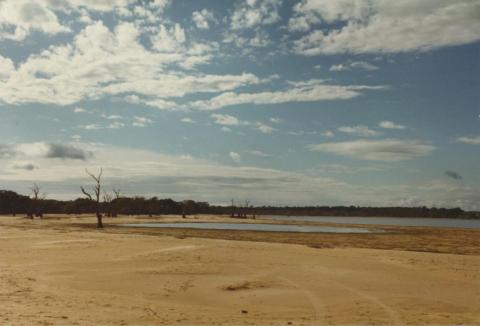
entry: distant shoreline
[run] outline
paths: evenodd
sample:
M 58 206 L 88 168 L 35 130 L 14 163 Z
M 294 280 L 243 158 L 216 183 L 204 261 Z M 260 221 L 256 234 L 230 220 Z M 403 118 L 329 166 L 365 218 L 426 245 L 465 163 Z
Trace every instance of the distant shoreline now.
M 376 217 L 447 218 L 470 219 L 480 219 L 480 211 L 465 211 L 460 208 L 396 207 L 369 207 L 347 206 L 283 206 L 279 207 L 269 206 L 252 206 L 249 201 L 241 202 L 233 201 L 231 205 L 212 205 L 207 202 L 199 202 L 191 200 L 176 201 L 171 199 L 120 196 L 108 202 L 101 202 L 101 212 L 107 216 L 124 215 L 189 215 L 200 214 L 223 215 L 239 218 L 258 216 L 308 216 L 357 217 Z M 97 204 L 90 199 L 82 198 L 64 201 L 52 199 L 35 199 L 7 190 L 0 190 L 0 214 L 8 215 L 19 214 L 76 214 L 95 213 Z

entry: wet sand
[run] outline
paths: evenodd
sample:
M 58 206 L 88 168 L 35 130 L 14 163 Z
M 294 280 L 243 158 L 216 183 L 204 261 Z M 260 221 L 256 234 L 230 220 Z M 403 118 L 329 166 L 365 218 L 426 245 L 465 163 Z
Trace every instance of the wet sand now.
M 28 220 L 17 217 L 0 217 L 0 324 L 17 325 L 242 325 L 246 324 L 267 325 L 437 324 L 480 324 L 480 230 L 382 227 L 386 234 L 307 234 L 217 230 L 143 229 L 128 230 L 112 224 L 147 221 L 185 221 L 178 217 L 152 219 L 125 217 L 106 219 L 106 230 L 92 228 L 96 220 L 92 216 L 77 218 L 48 217 L 43 220 Z M 202 216 L 194 221 L 228 220 L 232 219 Z

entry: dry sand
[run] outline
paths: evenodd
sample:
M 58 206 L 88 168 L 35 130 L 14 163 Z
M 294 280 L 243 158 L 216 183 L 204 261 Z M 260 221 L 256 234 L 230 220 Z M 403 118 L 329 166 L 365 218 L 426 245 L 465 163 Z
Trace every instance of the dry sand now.
M 94 224 L 94 217 L 34 220 L 0 216 L 0 325 L 208 325 L 217 324 L 240 325 L 248 324 L 263 325 L 391 324 L 480 324 L 480 260 L 478 240 L 480 232 L 476 230 L 431 230 L 433 237 L 428 238 L 428 229 L 390 229 L 391 233 L 379 236 L 364 235 L 370 240 L 360 241 L 357 235 L 315 235 L 301 242 L 302 235 L 291 235 L 289 243 L 282 243 L 278 235 L 272 233 L 219 231 L 214 233 L 205 232 L 196 234 L 173 230 L 171 235 L 140 230 L 135 234 L 111 227 L 102 231 L 82 226 Z M 138 220 L 130 218 L 106 219 L 107 224 Z M 430 243 L 430 248 L 409 242 Z M 457 248 L 461 242 L 468 247 L 463 251 Z M 242 241 L 219 239 L 225 238 L 257 241 Z

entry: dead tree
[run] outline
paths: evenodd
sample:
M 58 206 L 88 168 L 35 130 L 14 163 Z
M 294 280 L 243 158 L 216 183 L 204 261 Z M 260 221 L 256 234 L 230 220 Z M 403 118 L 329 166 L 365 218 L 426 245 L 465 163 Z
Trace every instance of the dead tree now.
M 230 217 L 233 218 L 235 217 L 235 210 L 234 199 L 231 199 L 231 213 Z
M 121 193 L 120 189 L 113 188 L 113 195 L 114 195 L 112 213 L 112 217 L 117 217 L 118 213 L 118 206 L 119 202 L 118 201 L 121 195 Z
M 249 208 L 250 201 L 249 200 L 245 200 L 244 213 L 244 217 L 247 218 L 247 216 Z
M 39 201 L 46 198 L 46 194 L 44 194 L 40 195 L 41 188 L 37 185 L 39 184 L 34 183 L 34 184 L 30 189 L 32 193 L 33 207 L 33 209 L 29 212 L 28 217 L 32 219 L 35 217 L 38 217 L 43 218 L 43 214 L 40 209 Z
M 107 217 L 111 217 L 112 215 L 112 205 L 113 195 L 107 192 L 104 192 L 103 196 L 103 200 L 105 204 L 105 214 Z
M 83 186 L 80 187 L 83 194 L 89 199 L 96 202 L 96 210 L 97 224 L 97 228 L 103 228 L 101 209 L 100 205 L 101 187 L 101 176 L 102 178 L 103 169 L 101 168 L 99 173 L 97 176 L 89 172 L 87 168 L 85 171 L 95 182 L 93 189 L 93 192 L 94 196 L 88 192 L 87 192 Z

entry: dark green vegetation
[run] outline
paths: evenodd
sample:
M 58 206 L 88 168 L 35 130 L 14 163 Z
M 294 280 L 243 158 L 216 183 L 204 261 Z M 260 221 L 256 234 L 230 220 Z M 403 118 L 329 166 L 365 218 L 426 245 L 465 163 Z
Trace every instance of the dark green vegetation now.
M 360 207 L 352 206 L 322 207 L 318 206 L 304 207 L 284 207 L 233 205 L 225 206 L 215 206 L 205 202 L 196 202 L 192 200 L 178 201 L 167 199 L 117 196 L 116 198 L 100 202 L 100 210 L 105 216 L 128 215 L 193 214 L 220 214 L 243 218 L 247 216 L 260 215 L 324 216 L 373 216 L 396 217 L 437 217 L 460 218 L 480 218 L 480 212 L 466 212 L 459 208 L 448 209 L 444 208 L 409 207 Z M 96 199 L 80 198 L 73 200 L 63 201 L 40 198 L 35 199 L 6 190 L 0 190 L 0 214 L 14 215 L 19 214 L 33 215 L 42 214 L 73 214 L 96 213 L 97 209 Z

